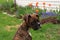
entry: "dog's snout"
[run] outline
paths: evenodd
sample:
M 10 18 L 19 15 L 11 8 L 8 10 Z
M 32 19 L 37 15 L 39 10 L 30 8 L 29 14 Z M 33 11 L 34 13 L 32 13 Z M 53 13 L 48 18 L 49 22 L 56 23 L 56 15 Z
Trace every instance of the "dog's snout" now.
M 40 24 L 40 22 L 37 23 Z
M 38 22 L 39 27 L 40 25 L 40 23 Z

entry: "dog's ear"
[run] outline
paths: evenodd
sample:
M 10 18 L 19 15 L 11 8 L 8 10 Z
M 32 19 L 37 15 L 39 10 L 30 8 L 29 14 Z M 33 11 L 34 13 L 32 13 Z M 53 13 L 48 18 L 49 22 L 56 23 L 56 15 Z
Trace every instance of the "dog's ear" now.
M 28 18 L 31 18 L 31 15 L 28 15 Z
M 24 18 L 23 18 L 26 23 L 28 23 L 31 17 L 31 15 L 25 15 Z

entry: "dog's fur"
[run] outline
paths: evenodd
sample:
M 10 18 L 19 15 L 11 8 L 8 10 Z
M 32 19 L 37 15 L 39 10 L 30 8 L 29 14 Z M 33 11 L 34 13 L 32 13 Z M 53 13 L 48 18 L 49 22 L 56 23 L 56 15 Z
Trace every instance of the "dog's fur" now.
M 32 38 L 29 34 L 29 29 L 31 28 L 35 30 L 38 30 L 40 28 L 40 24 L 39 17 L 37 14 L 33 14 L 29 15 L 25 15 L 23 19 L 24 19 L 24 23 L 20 26 L 15 35 L 13 39 L 14 40 L 32 40 Z

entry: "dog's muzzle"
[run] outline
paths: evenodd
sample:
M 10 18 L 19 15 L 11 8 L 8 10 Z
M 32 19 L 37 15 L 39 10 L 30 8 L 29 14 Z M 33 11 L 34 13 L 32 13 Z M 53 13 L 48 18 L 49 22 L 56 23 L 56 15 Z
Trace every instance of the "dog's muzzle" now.
M 34 28 L 32 29 L 37 30 L 40 28 L 40 22 L 36 23 L 38 24 L 35 24 Z

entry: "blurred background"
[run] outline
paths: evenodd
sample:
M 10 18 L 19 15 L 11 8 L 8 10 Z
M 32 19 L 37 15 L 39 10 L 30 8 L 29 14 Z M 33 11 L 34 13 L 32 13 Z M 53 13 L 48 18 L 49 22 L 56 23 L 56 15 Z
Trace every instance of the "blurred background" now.
M 36 7 L 36 3 L 38 2 L 38 7 L 42 9 L 43 9 L 43 5 L 44 5 L 43 3 L 45 3 L 45 6 L 46 9 L 57 9 L 58 8 L 59 9 L 60 4 L 60 0 L 16 0 L 17 5 L 21 6 L 25 6 L 30 4 L 31 2 L 32 4 L 32 5 Z
M 0 0 L 0 40 L 12 40 L 16 32 L 16 31 L 20 25 L 23 21 L 23 19 L 22 19 L 25 14 L 38 14 L 40 19 L 40 23 L 42 23 L 41 26 L 42 28 L 39 30 L 35 31 L 31 29 L 30 31 L 32 35 L 32 40 L 60 40 L 60 0 Z

